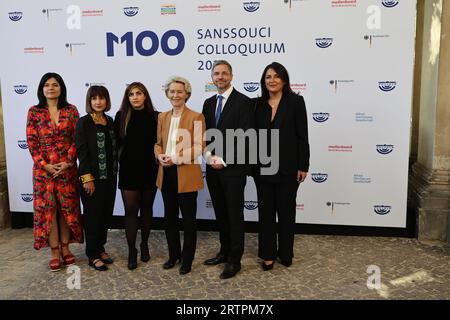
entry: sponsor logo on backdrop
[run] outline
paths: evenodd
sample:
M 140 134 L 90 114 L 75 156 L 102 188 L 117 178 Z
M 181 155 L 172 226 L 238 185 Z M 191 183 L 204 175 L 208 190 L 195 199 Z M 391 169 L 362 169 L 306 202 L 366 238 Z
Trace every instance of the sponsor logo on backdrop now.
M 261 85 L 257 82 L 245 82 L 243 85 L 244 89 L 248 92 L 254 92 L 258 90 L 260 86 Z
M 21 196 L 22 200 L 26 202 L 30 202 L 33 201 L 33 194 L 29 194 L 25 193 L 26 194 L 21 194 Z
M 353 177 L 353 182 L 356 183 L 371 183 L 371 178 L 369 177 L 367 177 L 362 174 L 354 174 Z
M 348 206 L 352 204 L 349 202 L 343 202 L 329 201 L 325 203 L 330 209 L 331 214 L 333 214 L 336 208 L 337 207 L 344 206 Z
M 27 92 L 28 88 L 28 86 L 26 85 L 14 85 L 14 91 L 18 94 L 25 94 Z
M 211 199 L 207 199 L 205 205 L 206 208 L 213 208 L 212 200 Z
M 161 15 L 172 15 L 176 14 L 176 6 L 173 4 L 169 4 L 167 5 L 161 5 Z
M 374 212 L 379 215 L 384 215 L 388 214 L 391 210 L 392 206 L 384 205 L 374 205 Z
M 19 148 L 24 149 L 28 149 L 28 145 L 26 141 L 27 140 L 18 140 L 18 144 Z
M 373 122 L 373 116 L 371 115 L 367 115 L 366 113 L 362 112 L 359 112 L 355 113 L 355 121 L 358 122 Z
M 198 12 L 220 12 L 221 10 L 221 5 L 219 4 L 201 4 L 203 5 L 198 5 L 197 10 L 198 8 Z
M 44 53 L 44 47 L 28 47 L 24 48 L 24 53 L 28 53 L 32 54 L 37 53 Z
M 256 201 L 245 201 L 244 203 L 244 207 L 248 210 L 255 210 L 258 206 L 258 202 Z
M 328 147 L 328 151 L 331 152 L 352 152 L 352 145 L 329 145 Z
M 210 82 L 206 82 L 208 83 L 205 83 L 205 92 L 217 92 L 217 87 L 213 84 L 215 83 Z
M 372 48 L 373 43 L 375 40 L 376 39 L 386 38 L 391 37 L 388 35 L 365 35 L 364 38 L 364 40 L 368 41 L 369 45 L 369 48 Z
M 290 85 L 292 90 L 297 93 L 299 94 L 306 90 L 307 88 L 307 84 L 305 83 L 291 83 Z
M 304 211 L 304 204 L 302 203 L 297 203 L 296 206 L 296 211 Z
M 23 12 L 19 12 L 15 11 L 16 12 L 10 12 L 8 13 L 9 17 L 10 20 L 16 22 L 22 19 L 23 15 Z
M 73 54 L 75 46 L 76 47 L 80 46 L 84 46 L 87 44 L 85 43 L 66 43 L 65 46 L 69 51 L 71 55 Z
M 95 85 L 96 86 L 106 86 L 106 83 L 90 82 L 86 82 L 85 85 L 86 87 L 90 87 Z
M 395 81 L 381 81 L 383 82 L 378 82 L 378 85 L 379 89 L 385 92 L 388 92 L 394 90 L 396 88 L 397 82 Z
M 311 173 L 311 178 L 314 182 L 318 183 L 322 183 L 326 181 L 328 178 L 328 174 L 324 173 Z
M 129 17 L 132 17 L 137 15 L 139 11 L 139 7 L 124 7 L 123 10 L 124 14 Z
M 243 2 L 243 7 L 245 11 L 249 12 L 253 12 L 257 11 L 260 7 L 260 2 L 258 1 L 247 1 Z
M 322 48 L 327 48 L 331 46 L 333 42 L 333 38 L 316 38 L 315 41 L 317 47 Z
M 103 16 L 103 9 L 91 9 L 87 10 L 83 10 L 82 12 L 82 16 Z
M 388 8 L 392 8 L 396 6 L 400 2 L 397 0 L 383 0 L 381 1 L 383 6 Z
M 394 148 L 394 145 L 382 144 L 378 144 L 380 145 L 376 145 L 376 149 L 378 153 L 383 154 L 383 155 L 388 154 L 392 152 Z
M 331 86 L 335 93 L 337 93 L 338 89 L 339 88 L 343 86 L 341 85 L 346 85 L 355 81 L 353 80 L 330 80 L 329 82 Z
M 331 0 L 331 6 L 334 7 L 356 7 L 357 5 L 357 0 Z
M 62 13 L 63 11 L 63 9 L 61 8 L 49 8 L 45 9 L 42 9 L 42 13 L 46 16 L 48 21 L 50 20 L 52 14 L 58 12 Z
M 330 114 L 329 113 L 325 113 L 322 112 L 318 113 L 313 113 L 313 117 L 314 121 L 321 123 L 327 121 L 329 118 Z
M 292 8 L 292 2 L 306 1 L 308 0 L 283 0 L 281 1 L 285 4 L 283 5 L 288 5 L 289 9 L 290 12 Z

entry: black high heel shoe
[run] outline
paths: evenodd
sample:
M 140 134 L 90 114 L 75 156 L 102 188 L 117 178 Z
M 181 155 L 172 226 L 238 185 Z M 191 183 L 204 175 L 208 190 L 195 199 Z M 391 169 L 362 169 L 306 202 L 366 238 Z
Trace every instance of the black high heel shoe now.
M 129 249 L 128 264 L 128 269 L 131 270 L 136 269 L 137 267 L 137 250 L 138 249 L 134 248 L 130 250 Z
M 105 252 L 104 252 L 100 254 L 100 260 L 105 264 L 111 264 L 115 261 Z M 104 258 L 105 257 L 107 258 Z
M 108 267 L 104 264 L 98 266 L 95 264 L 101 261 L 101 259 L 95 259 L 93 260 L 89 260 L 89 266 L 93 267 L 95 270 L 100 271 L 107 271 L 108 269 Z
M 144 262 L 148 262 L 150 259 L 150 255 L 149 251 L 148 244 L 144 244 L 142 242 L 140 246 L 141 252 L 141 261 Z
M 280 258 L 280 263 L 286 267 L 290 267 L 292 264 L 292 259 L 286 260 L 281 260 Z
M 265 261 L 262 261 L 261 266 L 262 266 L 262 270 L 264 271 L 268 271 L 273 269 L 275 261 L 271 261 L 273 262 L 270 264 L 266 264 Z
M 173 259 L 169 258 L 169 260 L 168 260 L 163 264 L 163 268 L 165 269 L 169 269 L 173 268 L 176 264 L 177 262 L 181 262 L 181 258 L 177 258 Z

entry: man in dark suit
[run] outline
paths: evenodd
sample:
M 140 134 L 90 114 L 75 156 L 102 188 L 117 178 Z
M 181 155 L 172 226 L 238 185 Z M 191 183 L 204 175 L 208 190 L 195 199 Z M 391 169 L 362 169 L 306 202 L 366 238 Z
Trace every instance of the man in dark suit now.
M 247 157 L 237 146 L 243 140 L 245 144 L 245 149 L 248 150 L 248 141 L 241 135 L 231 137 L 226 134 L 240 129 L 245 131 L 254 127 L 254 115 L 249 98 L 232 87 L 231 82 L 233 77 L 231 65 L 227 61 L 219 60 L 214 63 L 212 70 L 212 79 L 217 88 L 217 94 L 205 100 L 202 113 L 205 117 L 206 129 L 217 129 L 216 133 L 221 133 L 222 143 L 218 146 L 219 139 L 207 141 L 207 149 L 205 157 L 207 163 L 206 178 L 220 234 L 220 251 L 215 257 L 205 261 L 204 265 L 216 265 L 225 262 L 225 267 L 219 278 L 226 279 L 234 276 L 241 270 L 241 260 L 244 250 L 244 191 L 246 183 L 246 176 L 250 174 L 250 168 Z M 234 145 L 234 151 L 227 147 Z

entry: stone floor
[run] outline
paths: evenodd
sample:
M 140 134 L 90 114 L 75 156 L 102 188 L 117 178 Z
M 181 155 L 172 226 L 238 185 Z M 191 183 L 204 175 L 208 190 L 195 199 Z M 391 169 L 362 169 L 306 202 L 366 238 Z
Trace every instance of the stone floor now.
M 151 260 L 147 263 L 139 263 L 138 268 L 132 271 L 127 270 L 127 249 L 124 230 L 110 230 L 107 250 L 116 261 L 107 272 L 98 272 L 88 266 L 84 251 L 84 245 L 71 245 L 72 251 L 76 255 L 79 274 L 79 290 L 73 280 L 77 274 L 68 272 L 77 270 L 66 269 L 53 273 L 48 270 L 49 250 L 35 251 L 32 247 L 32 229 L 0 230 L 0 300 L 42 299 L 84 299 L 91 300 L 114 299 L 178 299 L 209 300 L 236 299 L 247 300 L 362 299 L 439 299 L 450 300 L 450 248 L 446 245 L 421 244 L 416 239 L 402 238 L 341 236 L 296 235 L 294 264 L 289 268 L 277 263 L 272 271 L 262 272 L 257 255 L 257 234 L 246 233 L 246 245 L 241 271 L 236 277 L 226 280 L 218 279 L 223 266 L 204 266 L 201 261 L 216 254 L 218 246 L 218 237 L 216 232 L 199 232 L 196 257 L 191 274 L 180 276 L 177 268 L 165 271 L 161 266 L 167 258 L 167 248 L 164 233 L 160 231 L 152 231 L 150 241 Z M 381 276 L 377 282 L 377 270 Z

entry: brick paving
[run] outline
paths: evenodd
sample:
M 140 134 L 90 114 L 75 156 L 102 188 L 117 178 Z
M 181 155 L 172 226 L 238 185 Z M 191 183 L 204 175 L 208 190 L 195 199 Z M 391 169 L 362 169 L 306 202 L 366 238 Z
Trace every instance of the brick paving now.
M 450 247 L 445 244 L 424 244 L 409 238 L 305 235 L 296 235 L 294 263 L 289 269 L 277 263 L 272 271 L 262 272 L 257 254 L 257 234 L 246 233 L 246 245 L 241 272 L 234 278 L 223 280 L 219 278 L 223 266 L 203 266 L 202 261 L 215 255 L 218 248 L 218 234 L 214 232 L 199 232 L 196 256 L 191 273 L 183 276 L 178 273 L 178 266 L 170 270 L 163 270 L 162 265 L 167 258 L 167 248 L 164 232 L 159 230 L 152 231 L 149 242 L 151 259 L 148 263 L 139 262 L 137 270 L 127 270 L 127 250 L 124 230 L 110 230 L 107 250 L 116 261 L 107 272 L 99 272 L 88 266 L 84 251 L 84 245 L 71 245 L 71 250 L 75 254 L 80 272 L 80 289 L 69 289 L 66 282 L 71 275 L 66 268 L 58 272 L 49 272 L 47 264 L 50 258 L 49 250 L 36 251 L 32 247 L 32 229 L 0 230 L 0 299 L 7 300 L 50 299 L 83 299 L 91 300 L 114 299 L 171 299 L 216 300 L 228 299 L 253 300 L 266 300 L 343 299 L 347 300 L 358 299 L 368 300 L 381 299 L 439 299 L 450 300 Z M 367 272 L 369 267 L 381 272 L 381 282 L 371 281 L 378 288 L 368 289 L 367 282 L 373 271 Z

